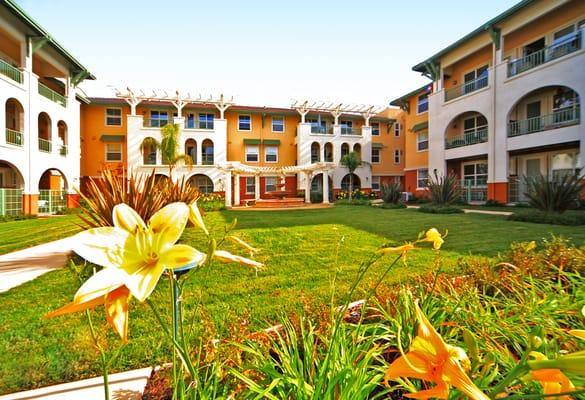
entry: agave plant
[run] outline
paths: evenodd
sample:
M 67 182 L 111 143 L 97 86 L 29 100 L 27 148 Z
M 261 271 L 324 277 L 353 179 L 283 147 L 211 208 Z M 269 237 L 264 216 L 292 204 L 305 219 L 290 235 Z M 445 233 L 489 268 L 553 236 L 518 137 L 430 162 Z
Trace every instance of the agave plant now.
M 585 176 L 580 176 L 576 173 L 572 175 L 566 175 L 559 179 L 549 179 L 547 176 L 541 175 L 534 177 L 524 177 L 527 189 L 525 195 L 529 200 L 530 205 L 544 212 L 553 212 L 562 213 L 571 208 L 575 208 L 579 205 L 579 201 L 585 188 Z
M 388 184 L 383 184 L 381 187 L 381 192 L 382 198 L 385 203 L 398 204 L 401 200 L 401 186 L 399 182 L 395 182 Z
M 461 195 L 461 191 L 457 176 L 452 174 L 440 176 L 435 172 L 434 177 L 430 177 L 427 184 L 429 191 L 430 199 L 433 204 L 440 206 L 447 206 L 451 205 L 460 199 Z
M 179 181 L 173 182 L 167 179 L 167 180 L 160 182 L 160 186 L 164 193 L 166 203 L 181 202 L 189 204 L 196 200 L 200 197 L 200 193 L 197 187 L 193 186 L 184 177 Z

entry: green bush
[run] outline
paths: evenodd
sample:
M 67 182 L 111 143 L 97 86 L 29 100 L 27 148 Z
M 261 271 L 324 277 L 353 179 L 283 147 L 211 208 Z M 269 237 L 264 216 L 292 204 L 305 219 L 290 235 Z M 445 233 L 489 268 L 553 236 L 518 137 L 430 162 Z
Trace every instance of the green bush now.
M 383 204 L 379 204 L 378 207 L 386 209 L 403 209 L 408 207 L 403 203 L 381 203 Z
M 35 215 L 21 214 L 17 214 L 19 215 L 0 215 L 0 223 L 3 222 L 19 221 L 20 220 L 34 219 L 38 217 Z
M 429 177 L 427 185 L 429 192 L 431 202 L 436 205 L 443 206 L 448 206 L 460 201 L 461 197 L 461 189 L 460 189 L 458 177 L 454 175 L 448 175 L 439 177 L 435 172 L 434 177 Z
M 492 199 L 485 201 L 485 206 L 494 207 L 506 207 L 506 205 L 505 204 L 500 202 L 497 200 L 490 200 Z
M 429 205 L 424 205 L 419 208 L 418 211 L 426 213 L 435 214 L 450 214 L 463 213 L 463 210 L 461 208 L 448 206 L 439 206 L 435 204 L 427 204 Z
M 515 212 L 507 218 L 510 220 L 543 224 L 566 225 L 572 226 L 585 225 L 585 212 L 581 211 L 568 211 L 562 214 L 556 213 L 548 213 L 534 210 L 536 211 Z
M 355 198 L 351 199 L 353 200 L 345 199 L 340 199 L 335 201 L 336 206 L 337 205 L 358 205 L 362 206 L 371 204 L 370 200 Z
M 401 187 L 400 183 L 395 182 L 388 184 L 383 184 L 381 187 L 381 196 L 384 202 L 385 203 L 396 204 L 401 201 Z
M 540 175 L 536 177 L 525 178 L 527 188 L 526 197 L 528 197 L 530 205 L 542 211 L 562 213 L 569 209 L 575 209 L 579 207 L 581 198 L 581 194 L 585 188 L 585 177 L 574 174 L 565 176 L 560 179 L 550 179 L 548 176 Z

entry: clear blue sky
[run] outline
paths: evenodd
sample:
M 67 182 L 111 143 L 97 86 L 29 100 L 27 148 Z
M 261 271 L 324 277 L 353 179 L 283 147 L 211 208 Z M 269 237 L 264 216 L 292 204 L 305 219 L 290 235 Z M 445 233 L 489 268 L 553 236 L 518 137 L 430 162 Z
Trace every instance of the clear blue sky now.
M 288 1 L 207 1 L 171 0 L 167 1 L 109 0 L 17 0 L 19 4 L 92 72 L 99 79 L 95 84 L 85 87 L 90 94 L 101 94 L 107 85 L 173 89 L 179 88 L 193 93 L 233 95 L 238 103 L 256 105 L 287 105 L 293 99 L 329 100 L 350 103 L 383 104 L 427 82 L 426 78 L 411 70 L 412 66 L 445 47 L 514 4 L 519 0 L 450 0 L 310 1 L 304 0 Z

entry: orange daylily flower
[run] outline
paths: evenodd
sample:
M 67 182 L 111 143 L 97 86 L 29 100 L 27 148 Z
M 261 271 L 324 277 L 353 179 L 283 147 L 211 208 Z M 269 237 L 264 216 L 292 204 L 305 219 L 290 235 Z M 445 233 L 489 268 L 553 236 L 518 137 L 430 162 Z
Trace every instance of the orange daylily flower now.
M 464 370 L 469 368 L 469 360 L 463 349 L 446 344 L 421 311 L 417 301 L 415 304 L 416 313 L 419 323 L 417 336 L 413 341 L 408 353 L 404 354 L 393 362 L 386 372 L 384 379 L 386 383 L 391 379 L 410 377 L 436 383 L 435 387 L 414 393 L 405 394 L 405 397 L 419 399 L 428 399 L 433 398 L 448 399 L 450 385 L 460 390 L 473 400 L 490 400 L 487 396 L 476 387 Z
M 542 369 L 532 370 L 530 374 L 533 379 L 539 382 L 543 389 L 543 394 L 547 395 L 552 394 L 567 393 L 575 390 L 575 387 L 563 372 L 559 369 Z M 542 360 L 547 360 L 547 358 L 544 354 L 537 352 L 531 352 L 530 355 L 535 359 L 539 361 Z M 555 397 L 562 400 L 571 400 L 573 397 L 567 396 Z

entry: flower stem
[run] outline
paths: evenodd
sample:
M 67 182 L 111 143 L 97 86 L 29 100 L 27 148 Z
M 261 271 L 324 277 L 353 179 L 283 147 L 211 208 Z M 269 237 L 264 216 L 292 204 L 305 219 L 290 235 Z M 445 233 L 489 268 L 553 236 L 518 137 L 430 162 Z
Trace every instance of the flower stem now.
M 99 351 L 101 360 L 102 372 L 104 384 L 104 400 L 110 400 L 109 384 L 108 367 L 108 363 L 106 355 L 104 350 L 99 343 L 97 336 L 91 317 L 89 310 L 86 310 L 86 315 L 92 338 L 96 347 Z

